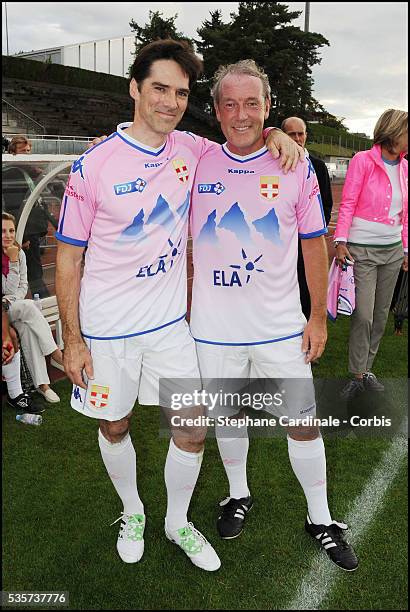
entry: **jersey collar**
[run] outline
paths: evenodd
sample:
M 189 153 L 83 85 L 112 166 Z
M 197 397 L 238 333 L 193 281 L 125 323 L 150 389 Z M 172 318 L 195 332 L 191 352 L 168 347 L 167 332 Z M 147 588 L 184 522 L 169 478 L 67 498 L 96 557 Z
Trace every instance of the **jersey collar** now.
M 225 155 L 231 159 L 237 162 L 241 163 L 245 163 L 256 159 L 267 153 L 268 149 L 264 146 L 260 149 L 248 155 L 242 156 L 236 154 L 230 151 L 227 146 L 227 142 L 222 145 L 222 149 Z
M 124 132 L 125 129 L 132 125 L 132 122 L 125 122 L 118 125 L 116 132 L 121 139 L 129 145 L 138 150 L 146 154 L 154 156 L 158 156 L 164 151 L 167 144 L 167 140 L 164 144 L 157 148 L 154 148 L 147 145 L 138 141 L 130 136 L 129 134 Z

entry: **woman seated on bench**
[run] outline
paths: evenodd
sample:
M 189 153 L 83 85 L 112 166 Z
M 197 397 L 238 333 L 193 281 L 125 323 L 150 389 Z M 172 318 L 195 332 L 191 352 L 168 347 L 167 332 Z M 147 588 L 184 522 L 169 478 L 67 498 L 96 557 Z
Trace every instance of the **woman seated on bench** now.
M 10 305 L 8 314 L 10 321 L 19 333 L 21 346 L 34 383 L 38 392 L 50 403 L 56 403 L 60 401 L 59 397 L 50 387 L 50 382 L 47 371 L 45 356 L 50 355 L 59 363 L 63 363 L 62 353 L 54 341 L 49 325 L 44 317 L 31 299 L 25 299 L 28 289 L 26 258 L 23 250 L 15 240 L 15 220 L 13 216 L 3 212 L 2 217 L 2 289 L 3 299 L 7 300 Z

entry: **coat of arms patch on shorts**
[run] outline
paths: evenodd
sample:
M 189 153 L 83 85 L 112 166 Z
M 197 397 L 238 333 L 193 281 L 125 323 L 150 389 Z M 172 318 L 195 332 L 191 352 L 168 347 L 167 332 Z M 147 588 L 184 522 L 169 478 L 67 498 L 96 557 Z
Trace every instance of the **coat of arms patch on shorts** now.
M 93 384 L 91 387 L 90 396 L 90 403 L 96 408 L 103 408 L 107 407 L 110 389 L 109 387 L 96 385 Z

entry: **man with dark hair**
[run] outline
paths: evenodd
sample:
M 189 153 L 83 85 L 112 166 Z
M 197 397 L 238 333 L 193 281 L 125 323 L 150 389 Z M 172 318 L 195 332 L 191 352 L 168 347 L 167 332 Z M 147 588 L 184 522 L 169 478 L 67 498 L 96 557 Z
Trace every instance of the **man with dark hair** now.
M 326 225 L 330 222 L 333 203 L 330 178 L 326 165 L 322 160 L 314 156 L 309 153 L 309 158 L 318 181 L 323 209 Z M 299 240 L 298 257 L 298 278 L 302 310 L 306 318 L 309 319 L 311 310 L 311 303 L 310 296 L 306 279 L 305 268 L 301 246 L 301 242 Z M 305 147 L 307 136 L 306 124 L 303 120 L 297 117 L 289 117 L 282 122 L 281 129 L 301 147 Z
M 134 122 L 119 125 L 116 132 L 80 157 L 72 166 L 56 235 L 59 242 L 57 261 L 56 288 L 63 328 L 65 370 L 74 384 L 71 404 L 74 409 L 99 421 L 99 446 L 108 473 L 124 505 L 117 549 L 122 560 L 131 563 L 139 561 L 144 549 L 145 514 L 136 483 L 135 450 L 128 432 L 135 399 L 144 405 L 161 405 L 169 419 L 169 395 L 173 392 L 184 393 L 201 387 L 194 342 L 186 321 L 186 250 L 190 197 L 197 164 L 204 152 L 219 146 L 190 133 L 174 131 L 187 107 L 190 89 L 200 74 L 201 62 L 185 42 L 160 40 L 144 47 L 137 56 L 131 71 L 130 94 L 135 102 Z M 164 534 L 184 551 L 195 565 L 209 571 L 217 570 L 221 564 L 215 550 L 187 519 L 188 506 L 200 471 L 205 433 L 202 429 L 185 431 L 174 426 L 165 467 L 165 478 L 168 500 Z M 272 137 L 283 150 L 291 140 L 279 131 Z M 165 379 L 170 392 L 166 401 L 158 392 L 160 378 Z M 202 415 L 202 407 L 193 405 L 189 409 L 191 416 Z M 80 289 L 80 272 L 83 253 L 86 246 L 85 267 Z M 289 161 L 283 160 L 288 168 L 297 163 L 298 154 Z

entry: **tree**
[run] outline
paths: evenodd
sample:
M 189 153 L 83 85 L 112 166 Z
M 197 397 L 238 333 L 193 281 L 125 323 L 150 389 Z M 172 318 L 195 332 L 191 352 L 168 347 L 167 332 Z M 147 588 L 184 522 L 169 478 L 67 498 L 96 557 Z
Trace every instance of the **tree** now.
M 312 67 L 321 61 L 318 49 L 330 43 L 319 33 L 305 32 L 291 24 L 301 13 L 300 11 L 290 12 L 287 6 L 278 2 L 239 2 L 238 12 L 230 14 L 231 22 L 223 23 L 220 11 L 211 12 L 211 19 L 205 21 L 197 31 L 200 38 L 197 42 L 198 51 L 202 53 L 205 67 L 204 79 L 201 84 L 204 104 L 209 103 L 209 98 L 205 91 L 210 89 L 213 74 L 219 65 L 232 63 L 242 59 L 252 58 L 264 69 L 269 78 L 272 90 L 272 100 L 271 121 L 277 125 L 287 116 L 296 114 L 306 119 L 317 108 L 318 103 L 312 96 Z
M 142 26 L 138 25 L 132 18 L 130 24 L 131 30 L 136 33 L 135 56 L 143 46 L 155 40 L 171 38 L 175 40 L 187 40 L 192 46 L 192 40 L 187 37 L 182 33 L 177 30 L 175 22 L 178 16 L 178 13 L 168 19 L 164 19 L 159 11 L 149 11 L 149 22 Z

